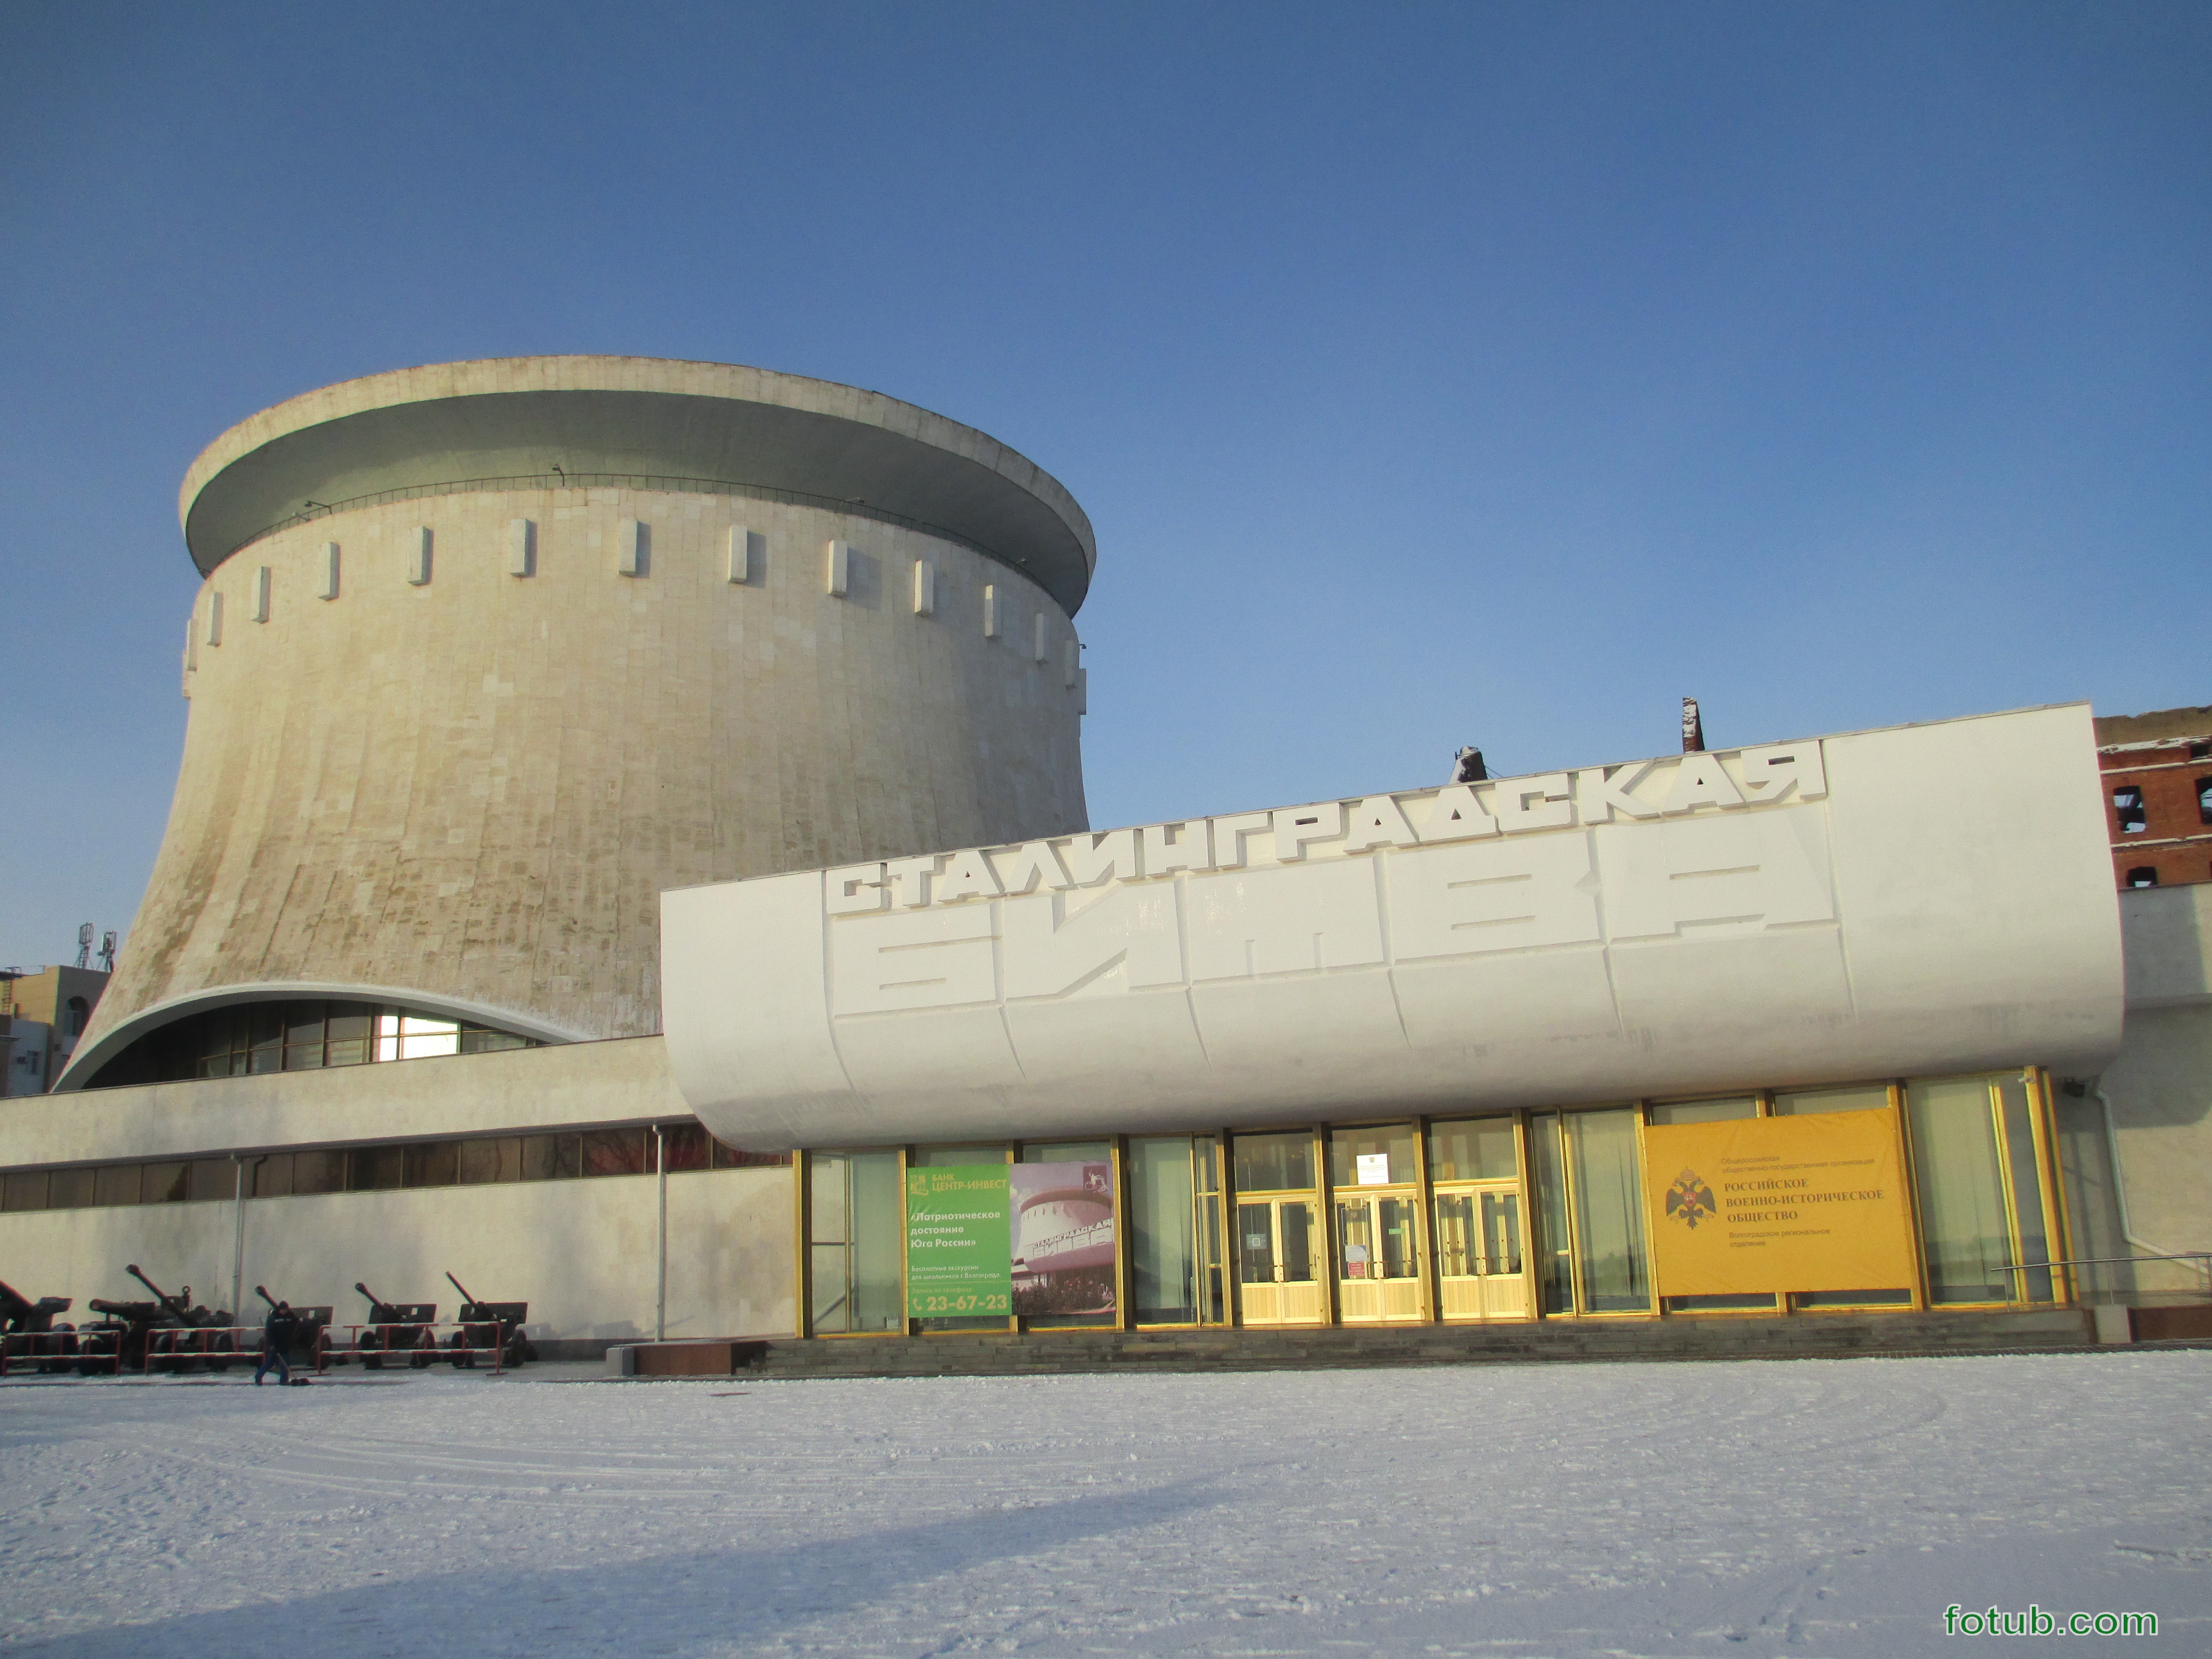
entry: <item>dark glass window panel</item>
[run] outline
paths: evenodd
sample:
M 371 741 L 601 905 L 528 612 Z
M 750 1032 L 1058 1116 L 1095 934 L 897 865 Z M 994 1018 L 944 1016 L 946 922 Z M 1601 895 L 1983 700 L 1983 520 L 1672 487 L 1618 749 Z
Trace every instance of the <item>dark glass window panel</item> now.
M 197 1200 L 228 1200 L 236 1196 L 237 1169 L 232 1159 L 225 1158 L 193 1160 L 190 1169 L 189 1189 L 191 1199 Z
M 257 1199 L 289 1195 L 293 1189 L 294 1154 L 279 1152 L 248 1159 L 248 1185 L 250 1194 Z
M 2201 822 L 2207 824 L 2212 824 L 2212 776 L 2197 780 L 2197 791 Z
M 147 1203 L 185 1201 L 189 1194 L 190 1170 L 186 1163 L 148 1163 L 141 1167 L 141 1201 Z
M 1236 1182 L 1238 1193 L 1285 1190 L 1310 1190 L 1314 1185 L 1311 1136 L 1302 1133 L 1236 1136 L 1232 1146 Z
M 282 1069 L 283 1049 L 277 1045 L 258 1046 L 251 1051 L 246 1069 L 252 1074 L 273 1073 Z
M 718 1170 L 744 1168 L 791 1167 L 792 1158 L 788 1152 L 757 1152 L 746 1151 L 728 1146 L 717 1140 L 713 1146 L 713 1167 Z
M 1909 1306 L 1912 1292 L 1905 1289 L 1886 1289 L 1798 1293 L 1791 1298 L 1795 1306 L 1805 1310 L 1884 1306 Z
M 137 1164 L 98 1166 L 94 1171 L 94 1204 L 101 1206 L 134 1205 L 141 1201 L 141 1169 Z
M 460 1051 L 465 1054 L 502 1051 L 534 1046 L 531 1040 L 520 1035 L 464 1024 L 460 1032 Z
M 252 1008 L 247 1015 L 250 1024 L 251 1072 L 264 1073 L 280 1069 L 284 1035 L 284 1010 L 283 1005 L 266 1005 Z
M 702 1126 L 696 1123 L 681 1123 L 662 1127 L 665 1169 L 671 1172 L 705 1170 L 711 1166 L 711 1140 Z
M 82 1207 L 95 1202 L 95 1171 L 90 1168 L 52 1170 L 50 1178 L 48 1207 L 57 1209 Z
M 1411 1125 L 1343 1129 L 1329 1133 L 1328 1154 L 1332 1183 L 1340 1188 L 1366 1184 L 1407 1184 L 1417 1180 L 1415 1137 Z M 1385 1159 L 1386 1182 L 1363 1182 L 1358 1159 L 1361 1155 L 1381 1156 Z
M 1562 1154 L 1559 1114 L 1548 1113 L 1532 1115 L 1528 1121 L 1528 1146 L 1538 1230 L 1538 1275 L 1542 1311 L 1548 1315 L 1568 1315 L 1574 1311 L 1571 1238 L 1566 1208 L 1565 1166 Z
M 471 1140 L 461 1143 L 459 1161 L 459 1181 L 460 1184 L 483 1184 L 516 1181 L 521 1178 L 522 1137 L 501 1137 Z
M 404 1147 L 398 1146 L 356 1149 L 351 1154 L 347 1188 L 353 1191 L 396 1189 L 402 1185 L 404 1170 Z
M 10 1170 L 0 1186 L 0 1208 L 9 1212 L 40 1211 L 47 1208 L 48 1176 L 46 1170 Z
M 2147 830 L 2147 816 L 2142 787 L 2130 786 L 2116 788 L 2112 793 L 2113 805 L 2118 827 L 2123 834 L 2140 834 Z
M 1564 1118 L 1570 1157 L 1574 1236 L 1578 1259 L 1580 1293 L 1585 1312 L 1650 1311 L 1650 1303 L 1645 1218 L 1633 1108 L 1572 1113 Z
M 306 1002 L 289 1005 L 283 1069 L 289 1071 L 319 1069 L 325 1064 L 325 1005 L 319 1002 Z
M 647 1146 L 648 1133 L 641 1128 L 586 1132 L 581 1138 L 582 1173 L 587 1176 L 645 1174 L 651 1167 Z
M 404 1185 L 410 1188 L 449 1186 L 456 1183 L 458 1170 L 458 1158 L 460 1143 L 453 1139 L 417 1143 L 406 1148 Z
M 340 1066 L 364 1063 L 371 1058 L 370 1039 L 374 1010 L 370 1004 L 333 1002 L 326 1006 L 325 1027 L 327 1042 L 325 1065 Z
M 1432 1181 L 1510 1180 L 1519 1177 L 1515 1127 L 1512 1118 L 1503 1116 L 1431 1124 L 1429 1133 L 1429 1173 Z
M 534 1180 L 574 1178 L 578 1175 L 580 1157 L 579 1137 L 574 1133 L 527 1136 L 522 1139 L 522 1180 Z
M 301 1196 L 338 1192 L 345 1189 L 346 1155 L 337 1150 L 301 1151 L 293 1154 L 292 1192 Z

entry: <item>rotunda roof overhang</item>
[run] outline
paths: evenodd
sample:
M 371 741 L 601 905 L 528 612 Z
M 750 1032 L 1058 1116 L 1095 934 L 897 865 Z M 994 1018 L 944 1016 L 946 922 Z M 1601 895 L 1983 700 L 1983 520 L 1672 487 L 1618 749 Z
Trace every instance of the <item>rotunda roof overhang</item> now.
M 1066 489 L 1031 461 L 984 434 L 907 403 L 848 386 L 746 367 L 647 358 L 578 356 L 486 360 L 410 368 L 339 383 L 274 405 L 225 432 L 192 463 L 180 491 L 179 513 L 191 555 L 204 574 L 260 536 L 356 502 L 559 483 L 757 493 L 909 526 L 966 544 L 1035 580 L 1070 615 L 1082 604 L 1097 558 L 1092 527 Z

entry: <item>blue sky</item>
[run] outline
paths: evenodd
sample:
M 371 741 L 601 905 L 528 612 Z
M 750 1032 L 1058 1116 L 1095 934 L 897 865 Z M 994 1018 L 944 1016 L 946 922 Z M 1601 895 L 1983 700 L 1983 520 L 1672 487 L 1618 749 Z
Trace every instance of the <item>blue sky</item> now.
M 1665 751 L 1688 693 L 1717 746 L 2086 697 L 2106 713 L 2212 702 L 2204 640 L 2212 532 L 2212 10 L 2200 5 L 928 6 L 367 6 L 17 4 L 0 12 L 0 567 L 9 762 L 0 793 L 0 963 L 66 959 L 78 921 L 126 927 L 161 837 L 184 732 L 176 653 L 196 585 L 173 511 L 183 468 L 222 428 L 313 386 L 415 362 L 554 351 L 618 352 L 748 362 L 874 387 L 986 429 L 1058 475 L 1095 521 L 1101 567 L 1079 626 L 1091 646 L 1086 768 L 1093 823 L 1131 823 L 1437 781 L 1462 741 L 1518 772 Z

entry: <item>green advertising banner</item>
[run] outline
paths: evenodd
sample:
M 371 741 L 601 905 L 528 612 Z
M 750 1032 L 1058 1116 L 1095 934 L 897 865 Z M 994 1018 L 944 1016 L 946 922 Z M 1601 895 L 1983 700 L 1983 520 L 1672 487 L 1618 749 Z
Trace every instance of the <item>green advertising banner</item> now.
M 1006 1315 L 1012 1310 L 1012 1254 L 1008 1165 L 1002 1164 L 909 1169 L 907 1177 L 908 1296 L 910 1318 Z

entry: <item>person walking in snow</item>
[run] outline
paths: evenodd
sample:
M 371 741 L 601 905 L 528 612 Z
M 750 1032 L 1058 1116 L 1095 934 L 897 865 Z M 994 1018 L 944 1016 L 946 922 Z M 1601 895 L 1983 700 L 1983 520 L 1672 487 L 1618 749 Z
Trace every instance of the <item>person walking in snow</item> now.
M 272 1365 L 276 1370 L 280 1385 L 289 1384 L 289 1352 L 295 1337 L 298 1322 L 288 1302 L 278 1301 L 264 1322 L 262 1356 L 252 1381 L 258 1387 Z

